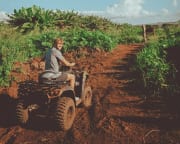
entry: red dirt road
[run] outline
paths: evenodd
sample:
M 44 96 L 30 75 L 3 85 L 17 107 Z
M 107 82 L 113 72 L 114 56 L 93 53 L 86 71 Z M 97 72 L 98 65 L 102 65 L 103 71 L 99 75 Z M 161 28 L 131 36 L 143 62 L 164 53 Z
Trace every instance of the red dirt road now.
M 135 58 L 135 54 L 141 49 L 142 45 L 120 45 L 110 53 L 106 53 L 98 50 L 94 52 L 84 50 L 76 52 L 76 54 L 71 53 L 66 55 L 70 60 L 74 60 L 77 64 L 77 69 L 82 69 L 88 71 L 90 76 L 89 83 L 92 86 L 93 90 L 94 103 L 91 109 L 88 111 L 82 108 L 78 108 L 74 124 L 68 132 L 57 131 L 53 130 L 51 121 L 44 118 L 39 118 L 33 119 L 33 122 L 28 126 L 23 128 L 17 125 L 14 115 L 15 98 L 10 98 L 18 96 L 17 89 L 17 85 L 15 84 L 8 89 L 1 89 L 1 94 L 2 92 L 0 99 L 0 144 L 161 144 L 176 144 L 180 143 L 180 127 L 178 113 L 172 109 L 167 108 L 167 103 L 157 99 L 146 100 L 142 97 L 143 95 L 137 87 L 133 87 L 129 83 L 134 80 L 134 75 L 132 72 L 132 67 Z M 24 73 L 20 76 L 15 72 L 12 74 L 22 81 L 28 79 L 37 80 L 37 74 L 42 70 L 40 65 L 38 65 L 38 60 L 34 60 L 33 62 L 20 65 L 24 68 Z M 12 97 L 7 97 L 8 94 Z M 69 58 L 73 56 L 75 58 Z

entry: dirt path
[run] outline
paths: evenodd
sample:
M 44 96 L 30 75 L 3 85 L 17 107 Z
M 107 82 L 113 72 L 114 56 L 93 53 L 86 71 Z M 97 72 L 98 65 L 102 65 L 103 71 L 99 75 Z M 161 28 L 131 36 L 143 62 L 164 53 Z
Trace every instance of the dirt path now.
M 92 108 L 88 111 L 78 107 L 76 119 L 74 123 L 72 129 L 65 133 L 53 130 L 51 126 L 51 121 L 43 118 L 34 119 L 30 126 L 23 128 L 16 124 L 13 113 L 14 104 L 15 102 L 10 98 L 5 97 L 1 103 L 0 108 L 0 115 L 3 116 L 0 122 L 0 144 L 75 144 L 138 144 L 142 143 L 147 144 L 151 143 L 155 144 L 164 143 L 162 144 L 176 143 L 180 141 L 179 134 L 180 125 L 177 123 L 176 114 L 171 113 L 165 109 L 165 104 L 157 100 L 146 101 L 141 97 L 137 91 L 128 85 L 133 79 L 131 68 L 134 61 L 135 55 L 141 47 L 141 45 L 120 45 L 110 53 L 100 52 L 98 51 L 94 53 L 83 51 L 79 54 L 80 58 L 76 58 L 77 67 L 80 69 L 84 69 L 88 71 L 90 75 L 89 84 L 93 87 L 94 104 Z M 38 76 L 34 72 L 29 71 L 30 75 L 36 79 Z M 176 135 L 172 133 L 176 131 Z

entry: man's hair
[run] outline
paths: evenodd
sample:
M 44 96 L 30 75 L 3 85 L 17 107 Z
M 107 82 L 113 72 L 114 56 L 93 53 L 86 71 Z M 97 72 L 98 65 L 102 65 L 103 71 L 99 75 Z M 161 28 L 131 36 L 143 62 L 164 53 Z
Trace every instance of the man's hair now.
M 63 45 L 64 41 L 62 39 L 58 38 L 57 38 L 54 40 L 53 47 L 57 47 L 58 42 L 59 43 L 62 43 Z

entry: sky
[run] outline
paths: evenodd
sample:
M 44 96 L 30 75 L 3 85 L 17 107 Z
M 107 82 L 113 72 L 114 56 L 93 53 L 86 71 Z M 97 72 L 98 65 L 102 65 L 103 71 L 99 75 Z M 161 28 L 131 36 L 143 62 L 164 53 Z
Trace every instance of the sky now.
M 159 22 L 171 22 L 175 21 L 180 20 L 180 0 L 88 0 L 90 1 L 82 0 L 11 0 L 0 0 L 0 21 L 7 19 L 6 13 L 7 14 L 13 14 L 14 9 L 18 10 L 19 9 L 23 7 L 31 7 L 32 5 L 36 5 L 46 9 L 56 10 L 71 11 L 78 12 L 79 14 L 90 15 L 100 16 L 108 19 L 116 23 L 122 24 L 123 23 L 127 23 L 135 25 L 138 24 L 151 24 Z

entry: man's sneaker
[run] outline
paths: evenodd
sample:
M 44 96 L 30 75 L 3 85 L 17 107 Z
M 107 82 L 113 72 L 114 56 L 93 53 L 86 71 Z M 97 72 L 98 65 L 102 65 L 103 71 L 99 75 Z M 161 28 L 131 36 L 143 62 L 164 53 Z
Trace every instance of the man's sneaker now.
M 79 97 L 75 97 L 75 99 L 77 102 L 80 98 Z

